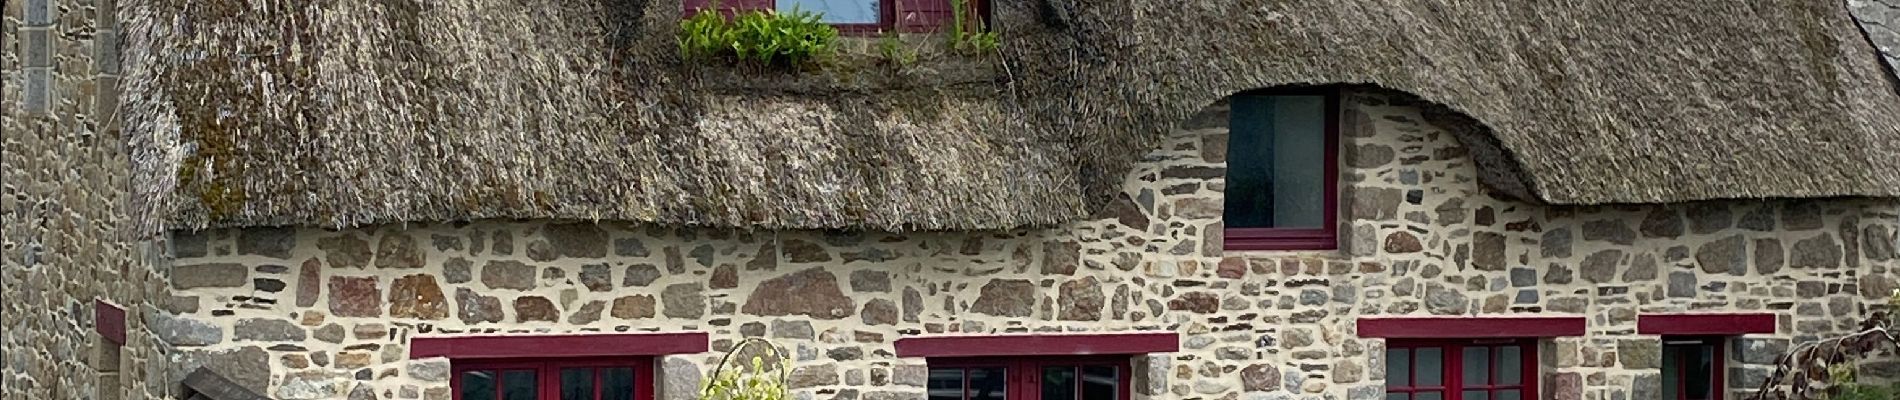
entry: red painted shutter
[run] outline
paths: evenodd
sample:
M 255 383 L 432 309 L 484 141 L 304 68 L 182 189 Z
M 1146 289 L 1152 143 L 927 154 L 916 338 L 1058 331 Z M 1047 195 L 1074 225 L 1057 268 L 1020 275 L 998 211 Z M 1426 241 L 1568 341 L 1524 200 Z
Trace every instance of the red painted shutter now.
M 682 18 L 694 15 L 700 10 L 711 8 L 713 3 L 718 2 L 720 10 L 730 17 L 738 11 L 751 10 L 770 10 L 775 8 L 775 0 L 682 0 Z
M 938 30 L 947 31 L 947 27 L 953 20 L 951 0 L 888 0 L 895 4 L 895 25 L 906 31 L 913 32 Z M 975 18 L 974 12 L 967 12 L 965 18 Z

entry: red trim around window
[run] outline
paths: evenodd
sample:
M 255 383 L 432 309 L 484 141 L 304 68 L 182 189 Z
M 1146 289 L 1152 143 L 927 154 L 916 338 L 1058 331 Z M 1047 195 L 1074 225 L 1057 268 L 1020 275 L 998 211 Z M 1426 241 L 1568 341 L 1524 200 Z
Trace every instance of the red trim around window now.
M 1771 313 L 1727 313 L 1723 314 L 1652 314 L 1640 315 L 1637 322 L 1639 334 L 1650 335 L 1723 335 L 1768 334 L 1776 333 L 1777 321 L 1776 315 Z
M 1404 386 L 1388 380 L 1385 393 L 1440 393 L 1443 400 L 1471 400 L 1464 397 L 1465 391 L 1483 391 L 1490 398 L 1499 391 L 1517 391 L 1521 400 L 1537 400 L 1540 394 L 1538 390 L 1539 366 L 1538 347 L 1535 339 L 1520 339 L 1407 340 L 1403 339 L 1387 342 L 1388 358 L 1391 350 L 1400 349 L 1412 350 L 1407 371 L 1411 374 L 1406 377 Z M 1437 386 L 1419 386 L 1416 350 L 1422 348 L 1441 348 L 1440 378 Z M 1464 375 L 1466 362 L 1464 349 L 1468 347 L 1486 347 L 1489 367 L 1483 383 L 1475 384 L 1467 383 Z M 1503 359 L 1498 356 L 1498 349 L 1503 347 L 1515 347 L 1519 350 L 1518 364 L 1520 369 L 1517 384 L 1503 383 L 1497 366 Z
M 1320 95 L 1325 97 L 1325 160 L 1324 217 L 1321 228 L 1298 229 L 1276 228 L 1227 228 L 1223 230 L 1224 249 L 1246 251 L 1305 250 L 1333 250 L 1338 248 L 1338 215 L 1340 168 L 1339 154 L 1340 142 L 1340 96 L 1337 88 L 1329 87 L 1273 89 L 1256 93 L 1244 93 L 1235 95 Z
M 633 371 L 633 400 L 655 400 L 655 372 L 657 365 L 651 357 L 640 356 L 636 357 L 558 358 L 490 360 L 453 363 L 451 386 L 454 399 L 462 399 L 465 373 L 476 371 L 492 371 L 495 375 L 495 399 L 502 399 L 506 385 L 501 378 L 506 371 L 532 371 L 535 375 L 535 390 L 537 399 L 561 399 L 562 372 L 567 369 L 586 368 L 593 370 L 592 384 L 594 389 L 591 400 L 604 398 L 604 369 L 627 368 Z
M 121 346 L 126 343 L 126 317 L 124 309 L 105 302 L 101 300 L 95 300 L 95 331 L 107 341 Z
M 700 353 L 709 350 L 708 334 L 704 332 L 665 332 L 657 333 L 548 335 L 416 337 L 410 341 L 411 358 L 444 357 L 455 359 L 466 359 L 574 357 L 613 357 Z
M 1661 379 L 1675 379 L 1676 398 L 1663 400 L 1723 400 L 1727 391 L 1725 370 L 1727 369 L 1726 354 L 1726 342 L 1722 337 L 1678 338 L 1664 338 L 1663 352 L 1668 352 L 1672 346 L 1667 342 L 1688 340 L 1695 341 L 1697 345 L 1707 345 L 1711 347 L 1713 364 L 1710 369 L 1710 392 L 1708 398 L 1689 398 L 1686 390 L 1688 379 L 1687 372 L 1692 369 L 1687 367 L 1690 361 L 1681 357 L 1675 357 L 1678 364 L 1673 369 L 1677 374 L 1673 377 L 1665 376 Z
M 1369 338 L 1513 338 L 1536 337 L 1581 336 L 1586 332 L 1587 320 L 1583 317 L 1393 317 L 1389 318 L 1362 318 L 1357 321 L 1359 337 Z
M 1115 354 L 1120 355 L 1174 352 L 1179 350 L 1179 335 L 1174 332 L 1136 332 L 1132 333 L 996 335 L 986 336 L 961 336 L 907 337 L 896 340 L 894 344 L 897 357 L 959 357 L 1014 356 L 1089 355 Z
M 932 358 L 927 361 L 930 370 L 956 369 L 964 370 L 964 393 L 961 400 L 982 400 L 970 396 L 969 390 L 971 386 L 968 370 L 983 368 L 1003 368 L 1007 377 L 1005 393 L 1005 400 L 1076 400 L 1072 399 L 1042 399 L 1042 370 L 1047 367 L 1076 367 L 1076 386 L 1074 390 L 1078 397 L 1083 393 L 1081 374 L 1082 367 L 1115 367 L 1117 400 L 1131 400 L 1132 375 L 1131 360 L 1127 355 L 1115 356 L 1039 356 L 1015 358 L 996 357 Z

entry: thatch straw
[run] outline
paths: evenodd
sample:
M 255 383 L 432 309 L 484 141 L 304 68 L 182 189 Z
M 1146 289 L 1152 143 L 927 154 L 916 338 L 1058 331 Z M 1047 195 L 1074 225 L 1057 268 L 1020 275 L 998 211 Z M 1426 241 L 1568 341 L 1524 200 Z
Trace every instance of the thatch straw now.
M 1130 164 L 1173 124 L 1220 97 L 1243 89 L 1306 83 L 1360 83 L 1405 91 L 1479 122 L 1516 172 L 1486 175 L 1492 183 L 1552 203 L 1660 202 L 1718 197 L 1900 196 L 1900 97 L 1841 3 L 1806 0 L 1732 2 L 1308 0 L 1160 1 L 1024 0 L 997 3 L 997 20 L 1005 39 L 993 81 L 853 79 L 841 90 L 765 88 L 754 94 L 673 55 L 678 3 L 667 0 L 162 1 L 128 4 L 126 129 L 132 140 L 147 231 L 214 226 L 305 224 L 339 226 L 397 221 L 496 218 L 608 219 L 765 228 L 980 229 L 1052 224 L 1077 218 L 1119 187 Z

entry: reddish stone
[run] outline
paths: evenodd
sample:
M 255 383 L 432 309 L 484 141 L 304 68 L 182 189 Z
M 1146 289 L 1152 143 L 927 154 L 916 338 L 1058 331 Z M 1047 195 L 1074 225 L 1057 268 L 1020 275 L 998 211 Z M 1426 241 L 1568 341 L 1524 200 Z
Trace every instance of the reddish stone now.
M 1044 275 L 1051 274 L 1073 275 L 1078 267 L 1081 248 L 1080 244 L 1076 242 L 1052 242 L 1045 243 L 1041 271 Z
M 389 317 L 396 318 L 442 319 L 448 316 L 447 302 L 434 277 L 430 275 L 417 274 L 398 278 L 393 282 L 389 296 Z
M 384 235 L 379 242 L 375 265 L 379 268 L 419 268 L 423 266 L 425 257 L 417 247 L 415 239 L 403 231 L 393 231 Z
M 473 324 L 484 322 L 500 322 L 503 317 L 502 305 L 499 299 L 495 297 L 481 295 L 466 287 L 457 288 L 458 316 L 464 323 Z
M 614 318 L 627 319 L 653 318 L 656 314 L 656 299 L 649 295 L 632 295 L 618 298 L 614 300 L 610 313 Z
M 1281 385 L 1281 375 L 1278 369 L 1270 364 L 1260 364 L 1246 367 L 1240 372 L 1244 390 L 1251 392 L 1269 392 L 1279 390 Z
M 295 305 L 301 308 L 313 307 L 318 300 L 321 289 L 322 281 L 321 271 L 322 265 L 318 259 L 313 257 L 304 262 L 299 269 L 299 279 L 296 292 Z
M 553 322 L 558 320 L 559 312 L 552 301 L 543 297 L 533 296 L 517 297 L 513 303 L 516 314 L 516 322 L 536 321 Z
M 1237 257 L 1223 258 L 1219 263 L 1217 269 L 1217 276 L 1229 279 L 1238 279 L 1244 277 L 1249 267 L 1245 259 Z
M 995 279 L 985 284 L 980 290 L 979 296 L 971 305 L 970 311 L 988 315 L 1012 317 L 1026 317 L 1031 315 L 1036 301 L 1037 288 L 1032 282 L 1025 280 Z
M 791 262 L 798 263 L 821 262 L 833 260 L 831 256 L 825 248 L 815 243 L 797 239 L 786 239 L 782 241 L 782 247 L 786 258 Z
M 1409 232 L 1401 231 L 1397 231 L 1387 236 L 1384 242 L 1384 251 L 1388 253 L 1412 253 L 1422 251 L 1423 249 L 1422 245 L 1417 237 Z
M 1058 301 L 1060 309 L 1059 319 L 1075 321 L 1093 321 L 1101 319 L 1102 309 L 1105 304 L 1105 296 L 1096 278 L 1091 276 L 1063 283 L 1060 288 Z
M 741 310 L 746 314 L 768 316 L 803 315 L 820 319 L 839 319 L 850 315 L 856 307 L 853 301 L 842 293 L 835 275 L 822 268 L 811 268 L 761 282 L 754 290 Z
M 738 278 L 737 269 L 734 265 L 726 264 L 715 268 L 709 282 L 709 288 L 714 289 L 723 289 L 736 288 L 738 285 Z
M 1220 303 L 1219 298 L 1212 294 L 1204 292 L 1187 292 L 1174 299 L 1169 301 L 1168 306 L 1169 310 L 1182 310 L 1200 313 L 1213 313 L 1218 311 Z
M 380 316 L 380 305 L 382 298 L 376 277 L 332 277 L 329 283 L 329 308 L 332 315 L 343 317 L 373 317 Z
M 868 325 L 896 325 L 899 311 L 896 304 L 889 300 L 885 299 L 874 299 L 866 303 L 861 313 L 862 322 Z

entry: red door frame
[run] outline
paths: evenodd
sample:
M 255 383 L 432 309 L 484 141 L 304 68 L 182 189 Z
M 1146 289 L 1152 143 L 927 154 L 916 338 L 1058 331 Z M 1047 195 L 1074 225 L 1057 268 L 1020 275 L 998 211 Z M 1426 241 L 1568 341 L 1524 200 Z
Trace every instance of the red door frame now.
M 452 399 L 461 399 L 464 373 L 473 370 L 496 370 L 496 399 L 502 399 L 501 373 L 507 370 L 534 370 L 536 375 L 537 399 L 559 399 L 560 370 L 567 368 L 595 368 L 594 384 L 596 400 L 600 397 L 600 368 L 630 367 L 634 373 L 634 400 L 655 400 L 656 385 L 654 371 L 659 367 L 653 357 L 634 356 L 630 357 L 573 357 L 526 359 L 471 360 L 453 362 L 451 368 L 451 381 Z
M 1410 386 L 1400 388 L 1386 387 L 1386 393 L 1443 392 L 1443 400 L 1463 400 L 1463 390 L 1519 390 L 1521 400 L 1535 400 L 1539 399 L 1538 386 L 1539 371 L 1538 356 L 1538 341 L 1534 339 L 1392 339 L 1387 342 L 1387 349 L 1402 348 L 1437 347 L 1443 349 L 1444 364 L 1442 370 L 1441 386 L 1425 388 Z M 1520 365 L 1522 376 L 1518 385 L 1496 385 L 1498 368 L 1494 365 L 1490 370 L 1489 384 L 1482 387 L 1469 387 L 1464 384 L 1463 373 L 1463 348 L 1468 347 L 1490 347 L 1516 344 L 1520 349 Z M 1417 363 L 1415 356 L 1411 359 L 1409 382 L 1416 384 Z
M 1132 355 L 1103 355 L 1098 356 L 1064 356 L 931 358 L 927 360 L 928 368 L 958 368 L 967 370 L 963 376 L 964 400 L 969 400 L 969 379 L 968 368 L 1002 368 L 1006 371 L 1006 400 L 1041 400 L 1041 369 L 1052 366 L 1067 367 L 1109 366 L 1115 368 L 1117 381 L 1117 400 L 1131 400 L 1132 372 Z M 1075 393 L 1082 393 L 1080 370 L 1077 370 Z
M 1709 345 L 1712 349 L 1712 359 L 1710 383 L 1711 387 L 1710 397 L 1706 399 L 1692 399 L 1687 397 L 1685 388 L 1687 379 L 1687 360 L 1677 357 L 1676 376 L 1662 378 L 1676 380 L 1677 393 L 1676 400 L 1724 400 L 1727 389 L 1725 371 L 1727 365 L 1726 354 L 1726 338 L 1717 336 L 1679 336 L 1663 338 L 1663 350 L 1665 354 L 1669 349 L 1669 341 L 1695 341 L 1705 345 Z

